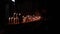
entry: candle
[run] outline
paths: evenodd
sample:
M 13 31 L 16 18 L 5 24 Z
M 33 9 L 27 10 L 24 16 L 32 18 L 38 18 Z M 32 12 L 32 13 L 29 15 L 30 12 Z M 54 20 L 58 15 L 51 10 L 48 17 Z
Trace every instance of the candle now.
M 17 19 L 18 23 L 19 25 L 20 23 L 19 22 L 19 18 Z
M 41 16 L 38 16 L 37 20 L 38 18 L 38 20 L 41 19 Z
M 14 15 L 16 14 L 15 12 Z
M 22 13 L 19 13 L 19 17 L 21 14 Z
M 27 15 L 27 17 L 30 17 L 30 15 Z
M 16 18 L 13 18 L 13 22 L 15 25 L 16 20 L 15 22 Z
M 28 17 L 24 17 L 23 20 L 22 24 L 23 23 L 27 22 L 26 21 L 26 18 Z
M 11 24 L 13 24 L 13 17 L 11 17 Z
M 16 20 L 16 24 L 18 24 L 18 18 L 16 16 L 15 22 Z
M 9 16 L 9 25 L 10 23 L 11 18 Z
M 24 16 L 21 17 L 24 18 Z
M 35 18 L 31 18 L 33 19 L 34 22 L 35 20 Z
M 17 22 L 14 23 L 19 24 L 19 21 L 18 14 L 17 12 L 16 17 L 15 21 Z

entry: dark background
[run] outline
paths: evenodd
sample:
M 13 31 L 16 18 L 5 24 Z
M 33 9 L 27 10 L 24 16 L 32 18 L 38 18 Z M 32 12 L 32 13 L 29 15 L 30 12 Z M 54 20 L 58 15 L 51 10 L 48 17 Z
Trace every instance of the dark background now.
M 48 19 L 48 17 L 47 13 L 42 12 L 43 9 L 47 10 L 47 0 L 16 0 L 16 2 L 15 5 L 16 3 L 15 7 L 16 11 L 19 12 L 24 13 L 29 12 L 33 14 L 36 9 L 38 9 L 40 13 L 41 13 L 44 18 L 42 21 L 35 22 L 31 23 L 24 24 L 14 25 L 10 26 L 12 25 L 7 25 L 8 21 L 8 18 L 10 14 L 8 14 L 13 12 L 15 10 L 11 10 L 15 8 L 13 6 L 14 6 L 12 1 L 8 0 L 0 0 L 0 27 L 1 29 L 0 30 L 4 30 L 6 32 L 4 33 L 13 32 L 21 32 L 19 31 L 23 32 L 28 31 L 32 32 L 35 31 L 35 32 L 40 31 L 38 32 L 42 31 L 47 32 L 48 31 L 47 27 L 48 28 L 47 22 L 48 20 L 44 20 L 46 17 Z M 12 7 L 14 8 L 11 8 Z M 11 31 L 10 32 L 10 30 L 11 30 Z M 11 12 L 11 11 L 12 11 L 12 12 Z

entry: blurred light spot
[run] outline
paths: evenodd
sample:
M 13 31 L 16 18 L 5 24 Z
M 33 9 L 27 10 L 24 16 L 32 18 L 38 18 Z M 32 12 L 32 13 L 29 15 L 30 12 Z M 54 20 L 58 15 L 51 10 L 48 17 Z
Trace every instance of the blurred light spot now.
M 15 0 L 11 0 L 14 2 L 15 2 Z

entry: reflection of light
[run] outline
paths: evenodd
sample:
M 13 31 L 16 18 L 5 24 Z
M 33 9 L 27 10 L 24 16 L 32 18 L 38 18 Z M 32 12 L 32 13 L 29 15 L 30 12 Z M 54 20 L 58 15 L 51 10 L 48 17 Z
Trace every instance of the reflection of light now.
M 15 2 L 15 0 L 11 0 L 14 2 Z

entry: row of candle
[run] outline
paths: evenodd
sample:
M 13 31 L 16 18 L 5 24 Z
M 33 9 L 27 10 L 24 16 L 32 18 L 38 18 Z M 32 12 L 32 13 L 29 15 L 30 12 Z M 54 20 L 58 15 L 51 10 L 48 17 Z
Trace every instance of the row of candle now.
M 9 24 L 19 24 L 19 18 L 10 17 L 12 18 L 10 18 L 9 16 Z
M 20 14 L 15 13 L 14 12 L 13 17 L 9 17 L 9 24 L 19 24 L 19 20 L 18 15 L 22 15 L 19 13 Z M 16 15 L 16 16 L 15 17 L 15 15 Z
M 32 16 L 34 17 L 31 16 L 29 17 L 24 17 L 23 20 L 24 24 L 26 22 L 30 22 L 40 20 L 41 18 L 41 16 Z
M 40 19 L 42 17 L 40 16 L 36 16 L 32 15 L 34 16 L 27 15 L 26 17 L 22 16 L 23 19 L 21 20 L 23 20 L 22 23 L 25 23 L 35 21 Z M 20 24 L 21 22 L 19 22 L 19 19 L 17 15 L 16 16 L 16 18 L 14 15 L 17 13 L 14 13 L 14 14 L 13 17 L 9 17 L 9 24 Z M 20 12 L 19 15 L 21 15 Z

